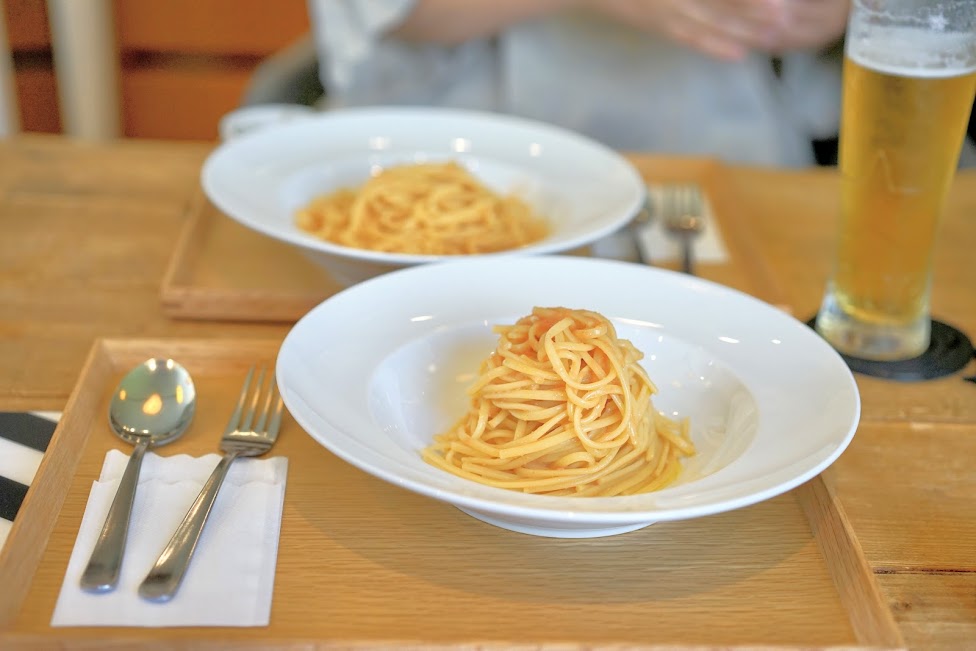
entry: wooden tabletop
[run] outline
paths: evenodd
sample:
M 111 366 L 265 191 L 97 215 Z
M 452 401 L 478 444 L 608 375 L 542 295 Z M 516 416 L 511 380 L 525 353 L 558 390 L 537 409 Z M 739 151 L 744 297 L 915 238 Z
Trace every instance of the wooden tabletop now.
M 199 192 L 199 168 L 211 145 L 125 141 L 109 144 L 81 144 L 56 137 L 24 136 L 0 143 L 0 405 L 0 410 L 63 409 L 95 339 L 105 337 L 255 338 L 281 340 L 289 323 L 191 321 L 167 318 L 160 303 L 160 283 L 190 206 Z M 963 374 L 911 385 L 857 376 L 863 403 L 862 420 L 851 447 L 824 476 L 836 491 L 907 643 L 913 649 L 976 648 L 976 470 L 976 385 L 961 378 L 975 373 L 972 364 Z M 835 170 L 782 171 L 721 165 L 712 161 L 635 156 L 631 158 L 650 181 L 698 179 L 725 214 L 725 236 L 747 255 L 746 266 L 734 272 L 702 265 L 702 276 L 734 286 L 743 286 L 742 274 L 761 279 L 761 298 L 786 306 L 801 320 L 816 312 L 830 263 L 839 180 Z M 974 336 L 976 331 L 976 171 L 961 171 L 952 189 L 936 254 L 933 314 Z

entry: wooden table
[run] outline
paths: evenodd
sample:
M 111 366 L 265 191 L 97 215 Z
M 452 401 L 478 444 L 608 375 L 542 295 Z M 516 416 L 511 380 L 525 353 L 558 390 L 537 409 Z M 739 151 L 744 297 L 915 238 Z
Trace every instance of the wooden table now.
M 0 386 L 0 410 L 63 409 L 96 337 L 260 338 L 277 342 L 287 331 L 289 324 L 174 320 L 162 313 L 159 286 L 190 204 L 198 192 L 198 172 L 210 145 L 126 141 L 110 144 L 79 144 L 53 137 L 24 137 L 0 143 Z M 825 476 L 837 492 L 907 644 L 914 649 L 976 648 L 976 477 L 976 386 L 958 376 L 917 384 L 900 384 L 858 376 L 863 403 L 862 422 L 851 446 Z M 787 306 L 799 319 L 813 315 L 819 303 L 830 260 L 839 177 L 833 170 L 782 171 L 726 166 L 710 161 L 634 156 L 633 160 L 650 180 L 697 179 L 705 185 L 714 203 L 727 213 L 726 236 L 750 255 L 743 273 L 762 279 L 762 298 Z M 936 258 L 933 313 L 973 335 L 976 331 L 976 171 L 961 171 L 951 193 Z M 741 279 L 703 265 L 702 276 L 735 286 Z

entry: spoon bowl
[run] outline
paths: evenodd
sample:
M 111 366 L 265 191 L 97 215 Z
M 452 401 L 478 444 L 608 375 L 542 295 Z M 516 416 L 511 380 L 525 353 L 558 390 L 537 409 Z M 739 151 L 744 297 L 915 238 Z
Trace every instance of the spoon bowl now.
M 152 358 L 134 368 L 123 377 L 113 395 L 109 410 L 109 422 L 114 434 L 135 446 L 130 457 L 102 529 L 80 582 L 82 589 L 92 592 L 105 592 L 113 590 L 118 582 L 133 503 L 143 457 L 148 449 L 166 444 L 180 437 L 187 430 L 195 412 L 196 393 L 190 374 L 179 364 L 171 359 Z
M 171 359 L 150 359 L 131 370 L 121 381 L 113 396 L 109 411 L 110 426 L 115 434 L 133 445 L 148 437 L 151 446 L 156 447 L 171 442 L 183 434 L 191 422 L 195 409 L 195 389 L 189 373 L 179 364 Z

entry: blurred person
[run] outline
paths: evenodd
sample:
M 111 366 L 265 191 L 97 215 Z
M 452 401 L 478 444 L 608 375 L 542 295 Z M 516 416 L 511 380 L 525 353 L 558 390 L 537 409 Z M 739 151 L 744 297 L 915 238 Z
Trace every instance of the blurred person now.
M 326 108 L 377 105 L 422 105 L 482 110 L 519 115 L 569 128 L 621 150 L 712 156 L 733 162 L 796 167 L 816 164 L 814 142 L 837 137 L 839 119 L 842 46 L 850 0 L 308 0 Z

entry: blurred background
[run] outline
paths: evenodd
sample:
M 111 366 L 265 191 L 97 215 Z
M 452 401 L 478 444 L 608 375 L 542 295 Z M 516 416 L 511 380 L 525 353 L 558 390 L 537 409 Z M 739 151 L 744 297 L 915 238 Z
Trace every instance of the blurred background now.
M 306 0 L 0 0 L 3 21 L 0 25 L 0 136 L 14 131 L 56 133 L 92 138 L 121 137 L 211 141 L 217 139 L 220 117 L 239 106 L 275 102 L 312 104 L 322 91 L 315 70 L 307 68 L 315 53 L 308 37 L 310 25 Z M 824 142 L 820 158 L 828 165 L 836 160 L 836 139 Z M 969 136 L 976 144 L 976 111 L 969 123 Z
M 217 140 L 219 117 L 242 104 L 259 64 L 273 54 L 285 51 L 309 32 L 307 0 L 56 0 L 1 0 L 10 57 L 9 75 L 21 132 L 67 133 L 83 128 L 109 130 L 114 126 L 121 137 L 191 140 Z M 99 86 L 113 86 L 112 93 L 99 92 Z M 104 115 L 97 117 L 90 114 L 94 108 Z M 83 41 L 77 40 L 80 33 L 90 35 Z

